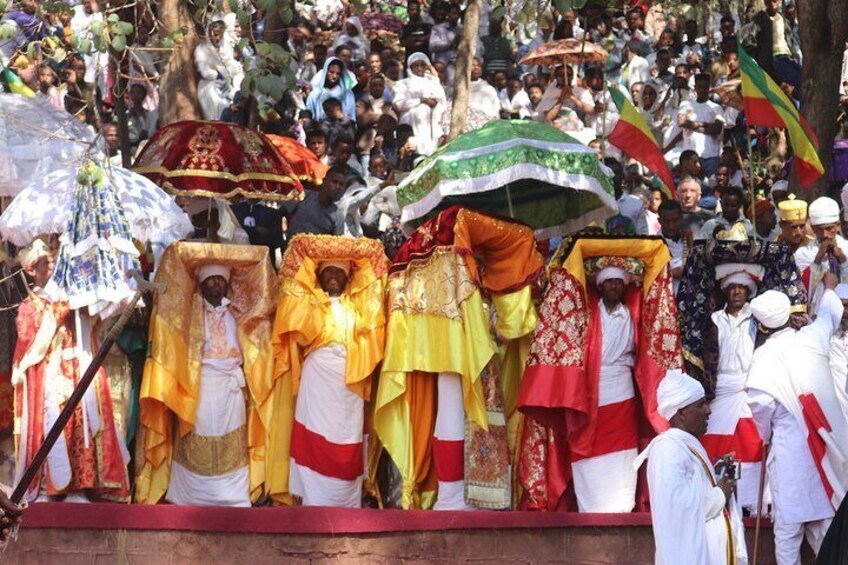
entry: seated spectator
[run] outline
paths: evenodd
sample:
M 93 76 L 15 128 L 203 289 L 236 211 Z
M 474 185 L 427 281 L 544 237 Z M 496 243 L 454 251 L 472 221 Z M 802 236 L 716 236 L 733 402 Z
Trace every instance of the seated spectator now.
M 416 140 L 418 152 L 425 155 L 431 154 L 436 148 L 443 133 L 441 122 L 447 100 L 437 74 L 426 55 L 422 53 L 415 53 L 408 60 L 408 78 L 396 83 L 394 91 L 394 104 L 401 124 L 406 124 L 412 127 Z
M 694 235 L 700 233 L 702 227 L 708 220 L 712 219 L 714 215 L 708 211 L 702 209 L 699 203 L 701 199 L 701 183 L 695 178 L 691 176 L 684 176 L 678 183 L 676 193 L 677 199 L 681 204 L 683 215 L 683 229 L 691 231 Z
M 741 188 L 736 186 L 730 186 L 724 192 L 721 197 L 721 213 L 713 218 L 705 222 L 697 239 L 713 239 L 717 231 L 724 229 L 728 229 L 739 223 L 743 223 L 749 236 L 754 236 L 753 227 L 748 219 L 744 215 L 745 201 L 744 194 Z
M 306 135 L 306 147 L 315 154 L 320 161 L 325 164 L 329 164 L 329 157 L 327 153 L 327 150 L 329 146 L 329 140 L 327 132 L 319 126 L 308 131 Z
M 530 101 L 528 94 L 524 91 L 522 81 L 516 77 L 508 79 L 506 88 L 499 92 L 499 98 L 501 102 L 501 117 L 504 119 L 521 119 L 530 117 L 530 113 L 529 109 Z

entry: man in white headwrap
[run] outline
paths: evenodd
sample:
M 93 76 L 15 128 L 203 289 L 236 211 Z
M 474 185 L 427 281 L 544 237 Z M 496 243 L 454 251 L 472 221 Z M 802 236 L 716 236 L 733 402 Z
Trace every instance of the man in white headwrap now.
M 797 248 L 794 257 L 808 291 L 809 300 L 808 315 L 815 317 L 824 292 L 822 281 L 824 274 L 829 271 L 839 276 L 841 282 L 848 283 L 848 242 L 840 234 L 840 214 L 838 202 L 827 197 L 821 197 L 809 204 L 808 213 L 810 223 L 817 239 L 808 245 Z
M 737 499 L 742 506 L 756 509 L 762 453 L 762 442 L 748 406 L 745 386 L 753 354 L 757 329 L 748 300 L 756 296 L 758 285 L 764 275 L 764 269 L 761 265 L 738 263 L 724 263 L 716 266 L 716 276 L 726 300 L 725 307 L 712 313 L 711 318 L 715 328 L 715 336 L 718 346 L 718 355 L 715 374 L 715 396 L 710 405 L 711 412 L 706 433 L 701 440 L 712 462 L 730 453 L 740 462 L 741 474 L 737 491 Z
M 767 339 L 754 353 L 748 378 L 749 405 L 761 436 L 771 447 L 767 463 L 774 510 L 774 530 L 776 558 L 779 565 L 800 564 L 799 553 L 804 536 L 817 553 L 836 508 L 841 502 L 848 484 L 848 426 L 834 391 L 828 356 L 831 339 L 842 319 L 843 305 L 833 290 L 837 285 L 837 276 L 828 272 L 822 278 L 823 290 L 817 320 L 796 332 L 790 325 L 790 299 L 784 294 L 770 289 L 752 301 L 751 309 Z
M 250 506 L 246 409 L 247 405 L 243 390 L 246 384 L 242 368 L 243 360 L 237 332 L 236 320 L 229 308 L 230 302 L 228 297 L 231 269 L 222 265 L 206 264 L 197 268 L 195 274 L 203 301 L 204 339 L 201 359 L 199 397 L 193 430 L 185 435 L 177 434 L 170 479 L 166 500 L 174 504 L 189 505 Z
M 670 422 L 670 428 L 655 438 L 639 456 L 633 465 L 638 469 L 647 458 L 647 467 L 653 531 L 656 544 L 655 564 L 662 565 L 681 563 L 696 565 L 721 565 L 748 562 L 744 539 L 736 534 L 743 531 L 738 511 L 730 499 L 735 480 L 727 476 L 717 478 L 706 453 L 697 438 L 706 431 L 710 411 L 702 384 L 679 370 L 669 370 L 657 389 L 658 412 Z
M 616 266 L 608 266 L 597 272 L 596 281 L 601 299 L 598 304 L 602 346 L 598 390 L 598 420 L 592 452 L 601 454 L 572 462 L 574 488 L 580 512 L 622 513 L 633 511 L 636 499 L 637 472 L 632 466 L 638 452 L 638 427 L 635 386 L 633 376 L 636 355 L 634 323 L 629 310 L 622 300 L 630 277 L 623 269 Z M 605 416 L 614 417 L 617 423 L 611 426 L 604 421 Z M 616 410 L 612 413 L 603 409 L 616 404 Z M 608 445 L 617 445 L 617 450 L 609 452 Z

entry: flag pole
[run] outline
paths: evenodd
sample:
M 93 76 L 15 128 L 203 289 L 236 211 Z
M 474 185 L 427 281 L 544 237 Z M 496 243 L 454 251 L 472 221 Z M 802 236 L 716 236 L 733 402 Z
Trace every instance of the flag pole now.
M 749 184 L 751 199 L 750 209 L 752 210 L 751 217 L 753 235 L 755 239 L 758 233 L 756 227 L 756 193 L 754 171 L 754 151 L 751 133 L 751 127 L 748 123 L 746 115 L 746 133 L 748 146 Z

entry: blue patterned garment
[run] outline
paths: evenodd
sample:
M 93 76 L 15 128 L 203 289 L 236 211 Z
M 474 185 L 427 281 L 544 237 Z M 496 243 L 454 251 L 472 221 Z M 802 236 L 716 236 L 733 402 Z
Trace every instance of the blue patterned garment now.
M 766 242 L 749 240 L 738 242 L 709 240 L 695 243 L 688 257 L 676 296 L 686 370 L 692 376 L 703 383 L 710 397 L 714 393 L 717 356 L 717 340 L 710 334 L 713 327 L 711 313 L 724 307 L 724 296 L 716 282 L 715 265 L 734 262 L 758 264 L 764 268 L 763 280 L 758 289 L 758 294 L 770 289 L 778 290 L 789 296 L 792 305 L 807 304 L 807 293 L 789 246 L 784 243 Z
M 113 185 L 105 174 L 98 178 L 94 175 L 88 176 L 81 172 L 73 200 L 71 218 L 66 230 L 60 238 L 61 245 L 52 281 L 67 299 L 72 309 L 88 308 L 90 315 L 106 318 L 120 311 L 133 297 L 135 284 L 129 276 L 129 270 L 140 269 L 139 253 L 132 240 L 128 223 Z

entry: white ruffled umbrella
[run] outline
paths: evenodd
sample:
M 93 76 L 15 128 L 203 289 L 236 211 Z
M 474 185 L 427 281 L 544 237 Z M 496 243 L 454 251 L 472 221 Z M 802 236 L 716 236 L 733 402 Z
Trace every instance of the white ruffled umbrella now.
M 45 234 L 61 234 L 66 230 L 72 217 L 72 209 L 78 183 L 78 169 L 73 167 L 59 169 L 37 179 L 18 194 L 0 217 L 0 237 L 20 247 Z M 142 175 L 117 167 L 103 169 L 127 221 L 132 238 L 141 242 L 165 245 L 193 233 L 193 227 L 189 218 L 176 203 L 174 198 Z
M 0 94 L 0 196 L 14 196 L 24 187 L 55 169 L 79 164 L 84 157 L 92 152 L 96 135 L 86 125 L 64 110 L 55 107 L 45 100 L 38 98 L 30 98 L 15 94 Z

